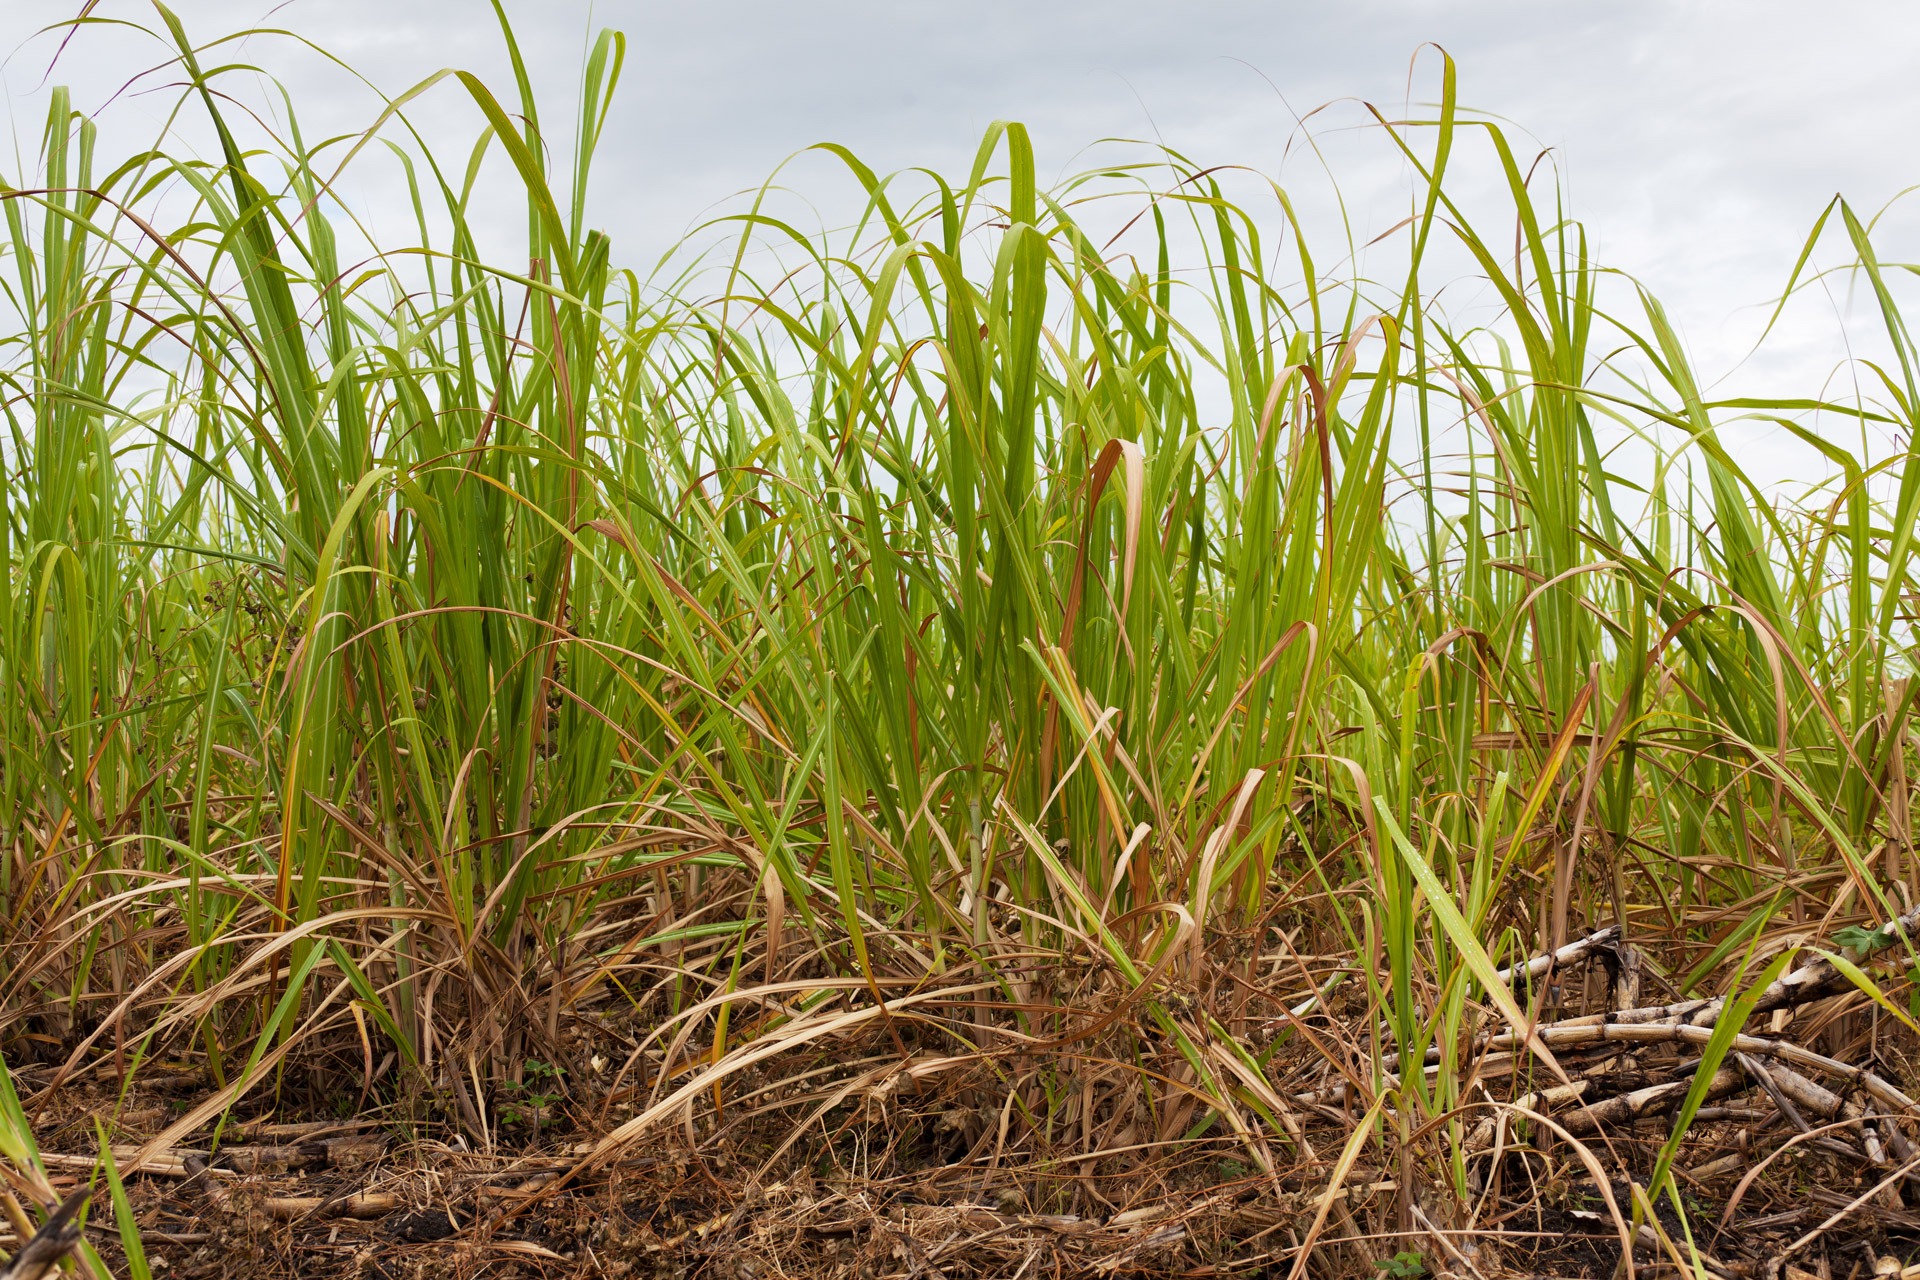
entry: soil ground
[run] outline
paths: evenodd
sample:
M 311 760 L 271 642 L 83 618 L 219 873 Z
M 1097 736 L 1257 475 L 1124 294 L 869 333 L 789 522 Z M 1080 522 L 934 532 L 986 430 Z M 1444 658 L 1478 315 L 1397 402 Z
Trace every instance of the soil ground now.
M 767 1116 L 692 1135 L 678 1127 L 584 1176 L 572 1176 L 597 1131 L 563 1102 L 540 1125 L 511 1125 L 488 1153 L 438 1123 L 405 1124 L 377 1115 L 345 1120 L 290 1113 L 230 1122 L 213 1157 L 211 1128 L 128 1186 L 154 1276 L 201 1280 L 276 1280 L 280 1277 L 728 1277 L 843 1277 L 878 1280 L 1151 1275 L 1200 1277 L 1290 1277 L 1297 1248 L 1325 1197 L 1336 1130 L 1306 1136 L 1320 1157 L 1261 1174 L 1234 1142 L 1199 1140 L 1169 1152 L 1083 1162 L 966 1156 L 967 1136 L 942 1125 L 939 1100 L 902 1098 L 882 1113 L 849 1105 L 765 1168 L 764 1161 L 791 1132 Z M 1434 1195 L 1401 1196 L 1395 1170 L 1353 1166 L 1315 1245 L 1313 1275 L 1567 1277 L 1616 1275 L 1621 1243 L 1602 1194 L 1563 1150 L 1510 1153 L 1463 1226 L 1442 1231 L 1453 1256 L 1438 1256 Z M 1771 1259 L 1871 1186 L 1867 1173 L 1815 1148 L 1778 1160 L 1744 1193 L 1726 1230 L 1715 1221 L 1748 1167 L 1712 1145 L 1740 1128 L 1739 1116 L 1699 1126 L 1685 1164 L 1712 1167 L 1706 1178 L 1683 1177 L 1695 1239 L 1720 1276 L 1767 1276 Z M 1920 1255 L 1920 1218 L 1893 1190 L 1851 1213 L 1778 1275 L 1863 1278 Z M 71 1083 L 43 1101 L 41 1144 L 61 1193 L 84 1184 L 97 1143 L 95 1123 L 122 1095 L 103 1084 Z M 116 1147 L 150 1138 L 193 1101 L 192 1082 L 156 1074 L 126 1092 Z M 1607 1135 L 1614 1155 L 1644 1178 L 1664 1129 L 1647 1123 Z M 104 1196 L 88 1233 L 117 1273 L 125 1265 Z M 1655 1245 L 1637 1250 L 1638 1275 L 1677 1274 Z M 1683 1243 L 1685 1226 L 1669 1212 L 1662 1228 Z M 1612 1186 L 1617 1203 L 1629 1204 L 1625 1182 Z

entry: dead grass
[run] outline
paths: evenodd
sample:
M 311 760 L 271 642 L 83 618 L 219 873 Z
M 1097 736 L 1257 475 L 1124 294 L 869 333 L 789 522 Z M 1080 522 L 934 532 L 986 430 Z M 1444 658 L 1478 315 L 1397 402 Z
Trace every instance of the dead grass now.
M 1265 1049 L 1276 1024 L 1293 1028 L 1268 1060 L 1286 1140 L 1266 1142 L 1267 1170 L 1232 1133 L 1171 1140 L 1138 1093 L 1143 1079 L 1177 1085 L 1185 1060 L 1170 1046 L 1148 1061 L 1111 1057 L 1143 1042 L 1114 1020 L 1065 1053 L 1008 1042 L 967 1056 L 938 1052 L 942 1021 L 969 1019 L 967 996 L 927 1002 L 889 1028 L 871 1022 L 728 1081 L 719 1106 L 708 1090 L 642 1143 L 605 1145 L 610 1127 L 673 1083 L 672 1068 L 614 1069 L 627 1034 L 591 1016 L 568 1017 L 564 1086 L 541 1124 L 494 1127 L 492 1149 L 448 1120 L 457 1106 L 395 1103 L 346 1120 L 311 1117 L 291 1070 L 281 1109 L 250 1122 L 234 1117 L 211 1155 L 209 1127 L 145 1164 L 130 1194 L 150 1263 L 173 1276 L 492 1276 L 913 1277 L 1290 1275 L 1307 1240 L 1312 1275 L 1398 1275 L 1416 1264 L 1432 1275 L 1501 1277 L 1613 1275 L 1624 1227 L 1636 1236 L 1639 1274 L 1677 1273 L 1690 1229 L 1711 1276 L 1869 1275 L 1887 1259 L 1920 1258 L 1920 1216 L 1903 1207 L 1904 1176 L 1920 1168 L 1906 1137 L 1920 1114 L 1888 1115 L 1885 1091 L 1915 1088 L 1913 1043 L 1856 990 L 1787 982 L 1818 998 L 1757 1014 L 1749 1035 L 1780 1052 L 1710 1093 L 1686 1132 L 1677 1163 L 1686 1219 L 1667 1207 L 1634 1230 L 1633 1185 L 1646 1186 L 1700 1056 L 1677 1022 L 1618 1015 L 1620 948 L 1605 942 L 1543 978 L 1561 1006 L 1545 1033 L 1577 1087 L 1560 1086 L 1493 1038 L 1464 1067 L 1472 1099 L 1455 1113 L 1473 1195 L 1462 1204 L 1434 1194 L 1432 1170 L 1450 1148 L 1439 1128 L 1353 1149 L 1373 1064 L 1352 1058 L 1352 1029 L 1369 1011 L 1337 991 L 1320 1010 L 1289 1020 L 1283 1003 L 1295 987 L 1221 982 L 1197 1000 L 1233 990 L 1247 1043 Z M 118 1106 L 122 1168 L 202 1094 L 199 1082 L 153 1072 L 130 1083 L 70 1081 L 27 1100 L 47 1159 L 55 1194 L 83 1186 L 95 1169 L 94 1116 Z M 1818 1080 L 1780 1069 L 1794 1051 L 1849 1065 Z M 1045 1104 L 1069 1060 L 1083 1109 Z M 110 1261 L 114 1239 L 97 1214 L 91 1226 Z M 1052 1110 L 1053 1131 L 1015 1121 Z M 20 1073 L 23 1086 L 52 1074 L 45 1066 Z M 1276 969 L 1271 951 L 1250 972 Z

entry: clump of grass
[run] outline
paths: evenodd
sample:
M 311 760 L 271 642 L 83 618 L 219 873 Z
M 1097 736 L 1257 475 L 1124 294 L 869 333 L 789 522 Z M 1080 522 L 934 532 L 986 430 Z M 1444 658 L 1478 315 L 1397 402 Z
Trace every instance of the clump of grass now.
M 1024 1149 L 1043 1162 L 1228 1137 L 1261 1176 L 1317 1155 L 1398 1168 L 1404 1218 L 1419 1185 L 1470 1204 L 1485 1036 L 1580 996 L 1510 985 L 1496 969 L 1618 924 L 1662 999 L 1747 989 L 1768 958 L 1847 922 L 1893 920 L 1920 886 L 1910 830 L 1912 597 L 1920 455 L 1871 458 L 1819 435 L 1812 414 L 1912 432 L 1915 353 L 1868 232 L 1844 205 L 1813 236 L 1845 235 L 1892 352 L 1863 402 L 1708 400 L 1658 304 L 1602 311 L 1603 272 L 1501 129 L 1457 113 L 1450 62 L 1431 119 L 1376 123 L 1415 179 L 1393 281 L 1327 276 L 1283 195 L 1235 201 L 1229 177 L 1163 152 L 1042 187 L 1025 130 L 995 125 L 961 178 L 884 180 L 836 149 L 866 208 L 850 231 L 805 236 L 755 202 L 722 254 L 643 279 L 586 220 L 588 180 L 625 47 L 612 33 L 593 44 L 567 172 L 522 74 L 505 103 L 473 76 L 439 76 L 396 100 L 366 134 L 310 146 L 295 128 L 241 145 L 212 59 L 163 8 L 153 29 L 221 148 L 211 161 L 150 149 L 107 160 L 96 127 L 54 91 L 35 173 L 5 180 L 7 518 L 0 525 L 0 875 L 6 1052 L 48 1091 L 85 1073 L 127 1079 L 158 1058 L 204 1063 L 212 1087 L 154 1147 L 278 1093 L 408 1105 L 490 1143 L 508 1108 L 568 1104 L 606 1133 L 595 1160 L 688 1113 L 711 1132 L 747 1117 L 940 1097 L 961 1155 Z M 422 93 L 464 96 L 486 122 L 470 158 L 398 146 L 420 236 L 349 261 L 341 198 Z M 1820 452 L 1842 479 L 1807 505 L 1777 500 L 1742 470 L 1732 432 L 1772 422 Z M 1451 321 L 1431 280 L 1460 253 L 1500 301 L 1486 327 Z M 483 259 L 473 214 L 511 198 L 528 208 L 525 262 Z M 1454 201 L 1447 170 L 1470 161 L 1500 175 L 1506 205 L 1476 219 Z M 1294 1095 L 1338 1082 L 1355 1109 L 1329 1147 Z M 1903 1020 L 1910 979 L 1881 963 L 1857 1000 Z

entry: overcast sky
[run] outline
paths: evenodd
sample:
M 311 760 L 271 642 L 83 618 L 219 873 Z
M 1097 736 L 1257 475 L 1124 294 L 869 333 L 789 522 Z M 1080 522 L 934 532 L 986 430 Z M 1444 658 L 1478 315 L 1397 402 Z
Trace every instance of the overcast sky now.
M 1044 173 L 1068 172 L 1085 146 L 1109 135 L 1157 138 L 1204 162 L 1248 164 L 1291 181 L 1325 184 L 1300 144 L 1298 117 L 1326 103 L 1366 99 L 1394 113 L 1408 101 L 1410 62 L 1424 41 L 1442 45 L 1457 59 L 1462 102 L 1504 118 L 1556 158 L 1602 258 L 1635 274 L 1665 299 L 1709 379 L 1732 367 L 1753 337 L 1815 217 L 1836 192 L 1868 214 L 1920 177 L 1920 6 L 1912 3 L 1606 0 L 1602 3 L 1235 0 L 981 0 L 962 6 L 902 0 L 508 0 L 556 134 L 592 28 L 612 25 L 630 37 L 629 61 L 597 181 L 595 216 L 636 264 L 798 149 L 823 139 L 847 143 L 881 171 L 916 165 L 962 170 L 991 119 L 1017 117 L 1033 127 Z M 329 47 L 391 93 L 446 65 L 505 80 L 501 43 L 486 0 L 174 0 L 175 9 L 199 38 L 259 23 L 292 28 Z M 77 11 L 77 0 L 13 0 L 0 6 L 0 50 L 15 147 L 30 156 L 44 110 L 43 78 L 56 41 L 32 29 Z M 368 123 L 378 104 L 282 41 L 253 40 L 244 51 L 292 87 L 310 133 Z M 85 34 L 53 72 L 88 110 L 109 100 L 130 72 L 161 57 L 151 40 L 109 31 Z M 1766 368 L 1801 379 L 1828 376 L 1843 352 L 1835 315 L 1850 305 L 1839 287 L 1798 307 Z M 1335 150 L 1361 229 L 1385 229 L 1405 202 L 1369 201 L 1366 157 Z M 1895 215 L 1882 254 L 1919 260 L 1920 217 Z M 1349 104 L 1312 120 L 1337 145 L 1363 117 Z M 152 23 L 144 0 L 103 0 L 95 14 Z M 1416 103 L 1434 88 L 1431 58 L 1413 88 Z M 150 109 L 137 97 L 114 105 L 123 118 Z

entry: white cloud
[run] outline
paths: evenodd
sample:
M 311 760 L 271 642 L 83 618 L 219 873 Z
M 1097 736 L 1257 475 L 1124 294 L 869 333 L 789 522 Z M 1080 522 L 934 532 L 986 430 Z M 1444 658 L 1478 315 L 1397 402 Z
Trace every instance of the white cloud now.
M 1293 113 L 1338 99 L 1367 99 L 1395 112 L 1408 94 L 1410 61 L 1424 41 L 1443 44 L 1459 62 L 1461 98 L 1553 149 L 1599 254 L 1663 296 L 1709 379 L 1732 369 L 1757 332 L 1815 216 L 1836 191 L 1869 213 L 1920 174 L 1909 140 L 1920 133 L 1920 79 L 1911 74 L 1920 7 L 1882 0 L 1811 5 L 1785 0 L 1426 3 L 1410 0 L 1311 5 L 1291 0 L 984 0 L 962 8 L 896 0 L 706 0 L 698 4 L 649 0 L 522 0 L 509 4 L 544 101 L 550 135 L 567 136 L 566 111 L 591 25 L 623 28 L 631 41 L 627 73 L 598 173 L 595 213 L 632 260 L 647 261 L 712 207 L 812 141 L 843 141 L 882 171 L 913 165 L 963 169 L 989 120 L 1020 117 L 1033 127 L 1045 173 L 1070 170 L 1082 148 L 1105 135 L 1159 136 L 1198 160 L 1250 164 L 1317 190 L 1324 184 L 1295 136 Z M 292 27 L 334 50 L 391 92 L 446 64 L 475 68 L 504 90 L 511 80 L 486 0 L 313 0 L 177 0 L 176 9 L 198 37 L 257 23 Z M 1790 379 L 1806 394 L 1844 355 L 1834 311 L 1850 306 L 1843 282 L 1794 306 L 1766 358 L 1726 385 Z M 240 49 L 292 86 L 309 135 L 365 124 L 377 106 L 344 78 L 278 40 L 259 37 Z M 1339 129 L 1364 118 L 1350 105 L 1317 116 L 1364 235 L 1398 219 L 1397 168 L 1378 143 Z M 37 88 L 54 41 L 25 39 L 34 26 L 67 11 L 62 4 L 15 4 L 0 13 L 5 82 L 18 148 L 30 154 L 43 109 Z M 159 60 L 160 48 L 124 32 L 83 33 L 56 71 L 86 108 L 106 101 L 133 70 Z M 470 115 L 448 91 L 418 112 L 428 126 L 472 134 Z M 806 184 L 833 217 L 852 192 L 816 166 Z M 152 11 L 137 0 L 105 0 L 99 14 L 152 23 Z M 1897 212 L 1887 236 L 1891 256 L 1913 241 L 1914 217 Z M 157 109 L 159 96 L 116 104 L 120 117 Z M 1414 91 L 1431 95 L 1435 60 L 1427 53 Z

